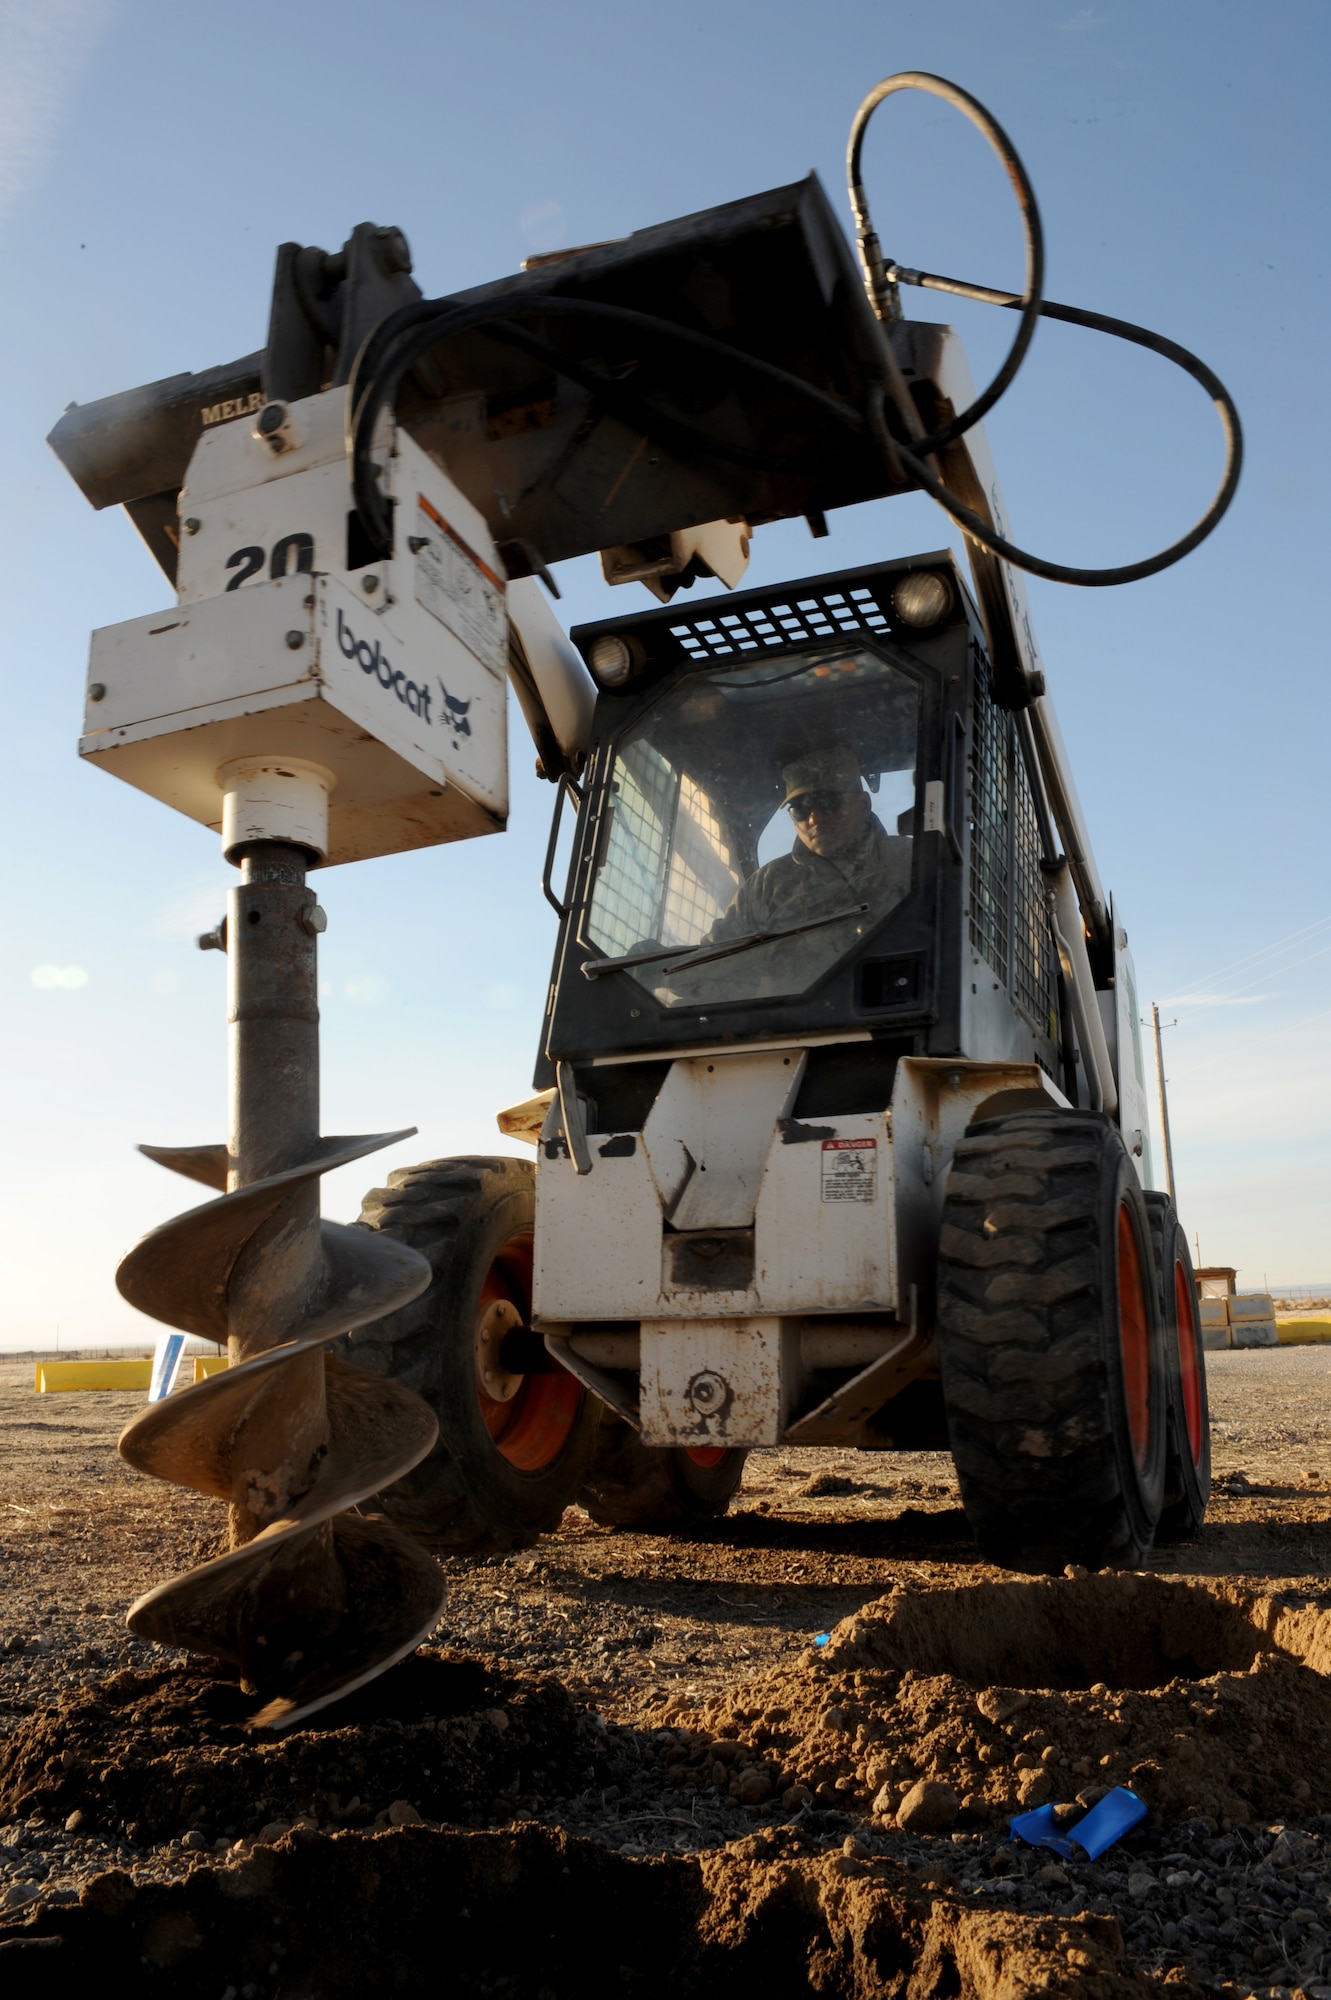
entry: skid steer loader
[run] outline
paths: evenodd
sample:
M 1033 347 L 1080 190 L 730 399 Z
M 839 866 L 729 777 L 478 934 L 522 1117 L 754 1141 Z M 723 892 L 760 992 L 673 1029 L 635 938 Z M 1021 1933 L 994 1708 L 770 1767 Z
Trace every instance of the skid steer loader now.
M 131 1629 L 233 1661 L 263 1698 L 256 1721 L 286 1727 L 401 1659 L 435 1623 L 444 1582 L 428 1551 L 523 1543 L 579 1499 L 602 1522 L 662 1529 L 724 1512 L 754 1446 L 950 1447 L 984 1553 L 1012 1566 L 1135 1563 L 1153 1539 L 1196 1532 L 1209 1486 L 1205 1381 L 1186 1238 L 1151 1179 L 1137 999 L 1125 930 L 1100 881 L 1035 646 L 1019 570 L 1078 584 L 1122 583 L 1175 562 L 1216 526 L 1238 483 L 1242 439 L 1231 399 L 1204 363 L 1154 333 L 1043 299 L 1039 210 L 1012 145 L 982 106 L 943 80 L 906 72 L 879 85 L 857 114 L 848 157 L 860 268 L 815 177 L 531 265 L 471 292 L 423 299 L 400 230 L 361 223 L 339 251 L 282 245 L 263 350 L 64 412 L 49 440 L 94 506 L 123 505 L 176 590 L 176 606 L 93 634 L 80 754 L 219 835 L 240 876 L 209 946 L 227 955 L 230 1125 L 227 1141 L 143 1149 L 211 1194 L 135 1244 L 116 1272 L 123 1296 L 170 1327 L 228 1341 L 229 1369 L 148 1406 L 120 1440 L 130 1464 L 230 1502 L 230 1548 L 136 1601 Z M 326 925 L 308 870 L 501 832 L 508 814 L 506 687 L 511 684 L 557 797 L 544 882 L 561 921 L 532 1097 L 499 1120 L 536 1158 L 460 1158 L 394 1172 L 352 1228 L 320 1219 L 319 1177 L 407 1135 L 321 1133 L 316 944 Z M 1131 340 L 1175 361 L 1209 392 L 1229 441 L 1221 487 L 1198 525 L 1160 554 L 1115 570 L 1068 569 L 1013 545 L 980 421 L 1015 375 L 1041 313 Z M 859 178 L 862 135 L 876 105 L 899 89 L 927 89 L 979 125 L 1017 189 L 1028 245 L 1020 296 L 904 268 L 882 255 Z M 755 529 L 909 491 L 930 493 L 962 532 L 970 583 L 946 550 L 740 592 Z M 901 284 L 982 299 L 1017 314 L 1009 359 L 978 397 L 950 328 L 904 318 Z M 645 583 L 659 605 L 563 633 L 546 599 L 551 563 L 598 550 L 608 584 Z M 705 577 L 730 595 L 680 597 Z
M 500 1115 L 503 1131 L 535 1142 L 536 1164 L 470 1157 L 400 1171 L 367 1201 L 362 1220 L 434 1253 L 437 1280 L 425 1297 L 350 1337 L 350 1356 L 419 1388 L 437 1410 L 441 1444 L 385 1498 L 393 1518 L 435 1545 L 509 1544 L 549 1526 L 576 1499 L 599 1521 L 651 1529 L 724 1512 L 753 1446 L 952 1449 L 968 1518 L 986 1556 L 1015 1568 L 1136 1562 L 1153 1541 L 1197 1532 L 1209 1481 L 1204 1371 L 1187 1243 L 1168 1199 L 1153 1193 L 1135 975 L 1125 930 L 1100 886 L 1046 693 L 1015 714 L 998 702 L 985 626 L 951 556 L 939 552 L 581 627 L 572 636 L 599 687 L 584 778 L 561 789 L 577 810 L 573 852 L 560 926 L 534 1099 Z
M 975 117 L 975 102 L 934 79 L 904 76 L 869 96 L 851 133 L 850 176 L 867 289 L 888 335 L 899 402 L 931 431 L 976 590 L 944 550 L 680 607 L 677 591 L 709 573 L 732 585 L 745 564 L 716 522 L 709 543 L 664 537 L 602 552 L 607 582 L 642 581 L 665 605 L 572 632 L 598 693 L 585 748 L 561 775 L 543 888 L 561 920 L 532 1099 L 499 1115 L 501 1130 L 536 1145 L 535 1169 L 507 1157 L 443 1160 L 396 1172 L 366 1199 L 361 1221 L 428 1254 L 435 1279 L 422 1299 L 347 1337 L 348 1358 L 418 1389 L 437 1412 L 440 1442 L 384 1499 L 392 1518 L 434 1547 L 510 1546 L 554 1525 L 575 1499 L 599 1522 L 651 1530 L 724 1513 L 755 1446 L 951 1449 L 970 1526 L 987 1558 L 1020 1569 L 1137 1564 L 1152 1544 L 1198 1533 L 1211 1484 L 1205 1375 L 1191 1262 L 1173 1202 L 1153 1189 L 1137 988 L 1125 927 L 1100 881 L 1015 567 L 1091 583 L 1148 572 L 1067 572 L 1013 550 L 980 415 L 1004 379 L 977 399 L 953 330 L 900 318 L 898 280 L 1024 307 L 1038 282 L 1038 222 L 1032 236 L 1027 301 L 888 265 L 878 249 L 859 177 L 859 148 L 873 108 L 896 88 L 929 87 Z M 1221 385 L 1181 349 L 1101 316 L 1049 310 L 1165 351 L 1214 391 L 1231 443 L 1216 519 L 1238 478 L 1238 420 Z M 1029 222 L 1035 203 L 1008 143 L 982 112 L 975 119 L 1008 160 Z M 564 808 L 577 815 L 566 886 L 551 882 Z

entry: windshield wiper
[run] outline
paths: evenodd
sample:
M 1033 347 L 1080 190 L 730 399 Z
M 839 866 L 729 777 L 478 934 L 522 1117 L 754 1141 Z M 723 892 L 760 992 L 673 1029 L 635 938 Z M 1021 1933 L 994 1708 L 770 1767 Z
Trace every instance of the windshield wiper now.
M 863 902 L 832 913 L 807 919 L 790 926 L 752 933 L 693 950 L 662 969 L 671 974 L 724 957 L 758 944 L 782 940 L 817 928 L 867 913 L 870 904 Z M 673 958 L 680 947 L 672 946 L 583 962 L 581 970 L 589 980 L 606 972 L 625 970 Z
M 626 970 L 674 956 L 681 948 L 677 945 L 668 947 L 657 947 L 650 950 L 635 952 L 612 958 L 592 959 L 584 962 L 581 969 L 586 978 L 593 979 L 606 972 Z
M 836 912 L 807 919 L 793 925 L 754 933 L 700 948 L 662 969 L 669 974 L 687 970 L 759 944 L 782 940 L 827 925 L 867 913 L 870 906 L 867 902 L 861 902 Z

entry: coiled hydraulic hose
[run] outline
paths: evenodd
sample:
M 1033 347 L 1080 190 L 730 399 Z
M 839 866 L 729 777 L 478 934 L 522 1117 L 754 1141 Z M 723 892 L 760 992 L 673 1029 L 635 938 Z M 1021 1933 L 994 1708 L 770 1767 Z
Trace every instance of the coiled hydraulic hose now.
M 912 441 L 916 456 L 927 456 L 959 437 L 990 410 L 1014 380 L 1033 337 L 1041 309 L 1044 263 L 1043 229 L 1033 188 L 1011 141 L 985 108 L 959 87 L 923 72 L 903 72 L 883 80 L 863 101 L 853 122 L 847 152 L 847 177 L 866 289 L 881 319 L 901 318 L 897 284 L 910 279 L 884 260 L 872 222 L 862 179 L 861 158 L 864 138 L 874 111 L 888 96 L 905 89 L 918 89 L 942 98 L 961 111 L 982 132 L 1006 168 L 1018 202 L 1026 244 L 1026 286 L 1020 300 L 1021 320 L 1006 360 L 986 390 L 966 410 L 929 435 Z
M 385 558 L 394 549 L 391 507 L 381 490 L 372 444 L 379 417 L 394 401 L 405 372 L 439 342 L 483 327 L 589 391 L 605 409 L 667 445 L 769 472 L 806 472 L 810 470 L 708 433 L 638 390 L 550 344 L 522 324 L 525 319 L 569 316 L 632 332 L 639 340 L 756 377 L 878 444 L 974 541 L 1020 570 L 1057 582 L 1086 587 L 1117 585 L 1157 574 L 1185 556 L 1215 529 L 1234 496 L 1242 465 L 1242 430 L 1234 401 L 1210 368 L 1180 344 L 1122 320 L 1043 299 L 1043 232 L 1033 188 L 1011 141 L 986 109 L 960 87 L 924 72 L 903 72 L 885 79 L 864 99 L 851 128 L 847 166 L 859 251 L 871 304 L 884 321 L 900 319 L 898 285 L 909 284 L 1019 311 L 1019 325 L 1007 359 L 981 396 L 932 433 L 903 436 L 894 401 L 879 384 L 867 411 L 858 410 L 792 373 L 709 336 L 655 315 L 553 293 L 466 304 L 451 298 L 416 302 L 389 316 L 366 338 L 351 377 L 348 444 L 356 509 L 371 544 Z M 1190 374 L 1213 398 L 1224 434 L 1227 457 L 1218 490 L 1195 526 L 1165 549 L 1134 563 L 1097 569 L 1051 562 L 1016 546 L 965 505 L 924 461 L 958 438 L 995 406 L 1021 367 L 1040 316 L 1110 334 L 1159 354 Z M 955 106 L 981 130 L 1006 168 L 1018 201 L 1026 240 L 1026 287 L 1020 296 L 897 265 L 882 255 L 862 181 L 861 154 L 868 121 L 885 98 L 905 89 L 920 89 Z
M 988 389 L 961 414 L 926 438 L 893 441 L 897 456 L 918 483 L 970 537 L 1017 568 L 1050 580 L 1085 587 L 1117 585 L 1140 580 L 1170 567 L 1206 538 L 1225 514 L 1239 482 L 1243 452 L 1241 422 L 1232 398 L 1212 369 L 1178 343 L 1128 322 L 1042 299 L 1043 237 L 1036 201 L 1026 172 L 1010 140 L 982 106 L 956 85 L 925 72 L 903 72 L 883 80 L 863 101 L 853 121 L 847 155 L 847 175 L 866 287 L 881 317 L 894 317 L 896 286 L 905 283 L 1020 311 L 1021 323 L 1007 359 Z M 972 512 L 921 460 L 962 434 L 991 408 L 1012 381 L 1026 353 L 1036 317 L 1047 317 L 1102 332 L 1162 355 L 1194 378 L 1212 396 L 1225 438 L 1226 460 L 1217 492 L 1195 525 L 1167 548 L 1135 563 L 1099 569 L 1057 564 L 1018 548 Z M 964 113 L 984 134 L 1004 164 L 1016 192 L 1027 242 L 1027 283 L 1022 296 L 896 265 L 882 256 L 862 181 L 861 158 L 864 136 L 873 113 L 888 96 L 910 88 L 939 97 Z

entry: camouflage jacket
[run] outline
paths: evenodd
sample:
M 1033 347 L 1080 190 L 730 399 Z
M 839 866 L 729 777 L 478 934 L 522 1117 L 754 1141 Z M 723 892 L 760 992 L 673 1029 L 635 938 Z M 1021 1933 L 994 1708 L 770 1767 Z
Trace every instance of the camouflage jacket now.
M 728 909 L 713 925 L 704 942 L 716 942 L 795 925 L 809 918 L 831 916 L 858 903 L 868 903 L 872 917 L 879 917 L 905 897 L 910 885 L 912 842 L 908 837 L 890 836 L 876 818 L 871 818 L 863 838 L 851 849 L 833 858 L 819 856 L 797 839 L 791 853 L 763 865 L 738 890 Z

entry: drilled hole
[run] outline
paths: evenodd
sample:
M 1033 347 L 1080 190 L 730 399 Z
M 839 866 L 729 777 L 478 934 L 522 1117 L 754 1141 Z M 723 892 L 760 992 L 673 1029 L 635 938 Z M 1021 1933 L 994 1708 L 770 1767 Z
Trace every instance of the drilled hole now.
M 1070 1580 L 999 1583 L 895 1597 L 865 1613 L 825 1657 L 839 1668 L 902 1668 L 925 1674 L 949 1674 L 978 1688 L 1001 1685 L 1031 1688 L 1085 1689 L 1099 1684 L 1122 1689 L 1156 1689 L 1173 1681 L 1247 1670 L 1273 1643 L 1258 1621 L 1254 1599 L 1232 1600 L 1202 1585 L 1120 1573 Z M 1276 1635 L 1274 1647 L 1323 1670 L 1327 1662 L 1305 1656 L 1306 1646 L 1292 1633 Z M 1326 1649 L 1328 1637 L 1319 1635 L 1312 1649 Z

